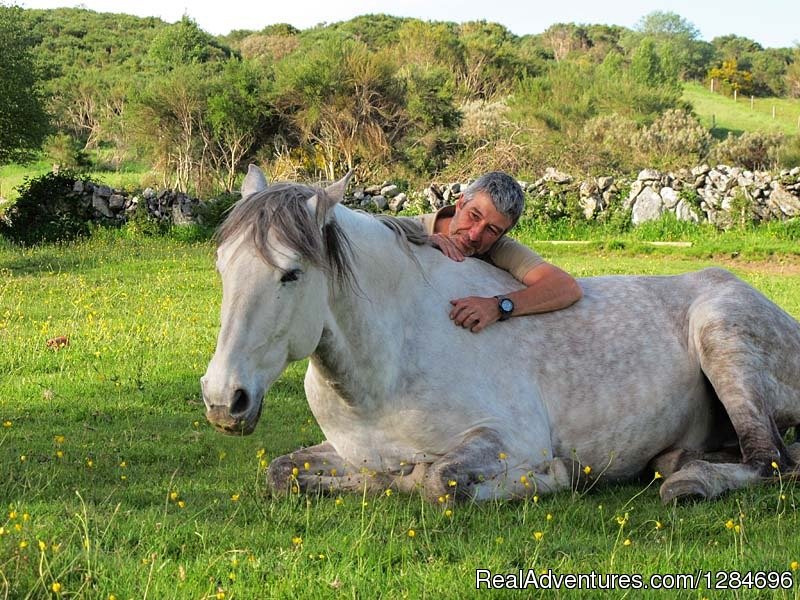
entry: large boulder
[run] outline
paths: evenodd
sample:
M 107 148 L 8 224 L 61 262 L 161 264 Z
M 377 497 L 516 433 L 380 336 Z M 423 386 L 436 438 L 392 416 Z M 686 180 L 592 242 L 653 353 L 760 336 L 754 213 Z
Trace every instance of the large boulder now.
M 653 188 L 646 186 L 637 197 L 634 203 L 632 213 L 632 221 L 634 225 L 638 225 L 642 223 L 660 218 L 664 211 L 664 203 L 662 198 Z
M 768 204 L 778 208 L 786 217 L 794 217 L 800 215 L 800 199 L 789 192 L 779 183 L 773 183 L 773 188 L 768 199 Z

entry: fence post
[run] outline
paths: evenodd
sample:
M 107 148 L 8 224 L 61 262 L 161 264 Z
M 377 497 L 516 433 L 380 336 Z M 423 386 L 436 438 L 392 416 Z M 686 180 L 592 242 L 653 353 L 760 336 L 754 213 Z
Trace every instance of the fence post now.
M 733 96 L 734 102 L 737 102 L 738 90 L 736 89 L 734 89 L 734 94 Z
M 775 119 L 776 117 L 776 108 L 774 104 L 772 107 L 772 118 Z
M 710 85 L 710 90 L 712 94 L 714 91 L 714 78 L 711 78 Z
M 751 95 L 750 103 L 750 107 L 751 111 L 753 110 L 754 106 L 754 96 Z

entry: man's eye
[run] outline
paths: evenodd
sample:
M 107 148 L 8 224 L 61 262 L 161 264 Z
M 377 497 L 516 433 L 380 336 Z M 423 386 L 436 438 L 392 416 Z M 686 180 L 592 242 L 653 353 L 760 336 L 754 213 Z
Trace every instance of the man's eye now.
M 302 269 L 292 269 L 283 273 L 281 279 L 281 283 L 285 283 L 289 282 L 296 281 L 302 273 Z

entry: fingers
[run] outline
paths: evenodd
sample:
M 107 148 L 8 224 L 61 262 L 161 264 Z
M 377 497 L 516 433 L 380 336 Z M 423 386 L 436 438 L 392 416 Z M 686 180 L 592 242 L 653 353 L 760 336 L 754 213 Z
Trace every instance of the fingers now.
M 450 317 L 456 325 L 463 327 L 472 331 L 478 331 L 484 327 L 488 322 L 481 305 L 483 299 L 470 297 L 470 298 L 451 300 L 451 304 L 455 307 L 450 311 Z
M 440 234 L 435 234 L 430 236 L 429 240 L 432 245 L 437 248 L 450 259 L 459 262 L 463 261 L 465 257 L 463 254 L 447 236 Z

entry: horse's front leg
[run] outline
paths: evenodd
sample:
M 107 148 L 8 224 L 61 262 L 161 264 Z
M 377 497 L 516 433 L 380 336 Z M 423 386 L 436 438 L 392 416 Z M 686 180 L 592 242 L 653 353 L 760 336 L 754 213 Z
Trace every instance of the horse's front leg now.
M 451 501 L 479 501 L 493 499 L 520 498 L 569 488 L 572 481 L 570 471 L 562 460 L 557 458 L 532 465 L 532 457 L 515 456 L 505 450 L 501 437 L 496 431 L 486 428 L 478 428 L 469 434 L 460 445 L 428 467 L 423 480 L 423 490 L 426 497 L 433 502 Z
M 267 474 L 267 484 L 273 493 L 278 495 L 306 493 L 331 493 L 360 491 L 381 492 L 388 488 L 391 483 L 391 478 L 383 474 L 359 469 L 346 461 L 338 454 L 329 441 L 317 445 L 297 450 L 289 454 L 281 456 L 270 462 Z

